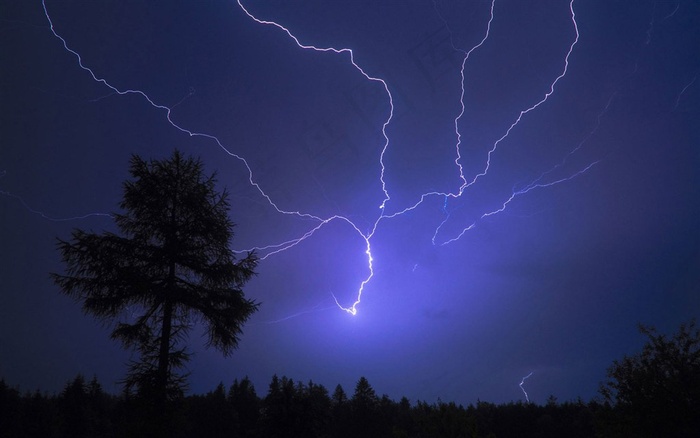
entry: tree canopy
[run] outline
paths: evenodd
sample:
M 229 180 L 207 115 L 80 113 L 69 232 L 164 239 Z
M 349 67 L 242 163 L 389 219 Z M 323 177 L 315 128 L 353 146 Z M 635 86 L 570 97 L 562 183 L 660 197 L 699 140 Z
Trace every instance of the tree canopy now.
M 66 267 L 65 274 L 51 274 L 54 280 L 66 294 L 81 302 L 84 311 L 107 323 L 115 323 L 111 336 L 128 348 L 136 348 L 141 358 L 133 362 L 125 382 L 128 388 L 135 386 L 141 392 L 163 399 L 178 393 L 185 379 L 174 371 L 182 366 L 189 356 L 183 341 L 187 332 L 199 321 L 205 327 L 208 346 L 213 346 L 227 355 L 237 348 L 243 324 L 257 310 L 258 304 L 244 296 L 242 286 L 254 276 L 257 259 L 253 252 L 238 261 L 230 248 L 234 225 L 228 215 L 229 205 L 226 191 L 217 193 L 215 174 L 204 176 L 202 161 L 174 152 L 170 159 L 147 161 L 133 155 L 130 164 L 131 179 L 123 184 L 124 195 L 114 219 L 120 233 L 104 232 L 99 234 L 76 229 L 69 241 L 59 239 L 58 247 Z
M 611 422 L 620 436 L 652 436 L 683 437 L 695 436 L 700 429 L 700 332 L 694 320 L 687 324 L 682 324 L 677 332 L 670 338 L 662 334 L 658 334 L 655 328 L 642 325 L 638 328 L 648 339 L 641 352 L 614 362 L 608 370 L 608 380 L 601 385 L 601 393 L 607 402 L 617 406 L 616 417 Z

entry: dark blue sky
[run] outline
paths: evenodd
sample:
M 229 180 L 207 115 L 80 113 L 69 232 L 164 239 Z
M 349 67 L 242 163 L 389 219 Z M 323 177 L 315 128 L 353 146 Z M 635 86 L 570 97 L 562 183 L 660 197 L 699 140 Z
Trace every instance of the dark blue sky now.
M 236 251 L 290 242 L 318 229 L 304 241 L 275 255 L 272 247 L 260 250 L 259 276 L 247 285 L 246 294 L 263 304 L 245 328 L 240 348 L 230 359 L 203 347 L 198 333 L 192 334 L 191 389 L 199 393 L 248 374 L 263 395 L 273 374 L 350 389 L 365 375 L 378 393 L 415 400 L 460 402 L 523 400 L 520 380 L 532 371 L 525 385 L 531 400 L 592 398 L 612 361 L 639 349 L 643 342 L 635 327 L 641 322 L 669 332 L 700 312 L 700 56 L 700 5 L 694 2 L 495 2 L 491 22 L 491 2 L 243 2 L 253 16 L 283 25 L 305 45 L 353 49 L 354 60 L 373 81 L 352 65 L 349 54 L 303 50 L 280 28 L 255 22 L 234 0 L 180 3 L 48 1 L 19 2 L 5 1 L 0 9 L 0 124 L 0 377 L 25 389 L 58 390 L 77 373 L 94 374 L 113 391 L 130 355 L 109 340 L 109 328 L 97 323 L 51 283 L 48 273 L 62 271 L 54 238 L 68 237 L 71 229 L 114 230 L 109 214 L 117 209 L 131 154 L 164 159 L 176 148 L 201 158 L 231 195 Z M 367 244 L 371 247 L 374 275 L 365 286 L 354 317 L 335 305 L 351 306 L 369 274 Z M 254 180 L 273 205 L 251 184 L 247 162 Z M 458 148 L 464 181 L 455 162 Z

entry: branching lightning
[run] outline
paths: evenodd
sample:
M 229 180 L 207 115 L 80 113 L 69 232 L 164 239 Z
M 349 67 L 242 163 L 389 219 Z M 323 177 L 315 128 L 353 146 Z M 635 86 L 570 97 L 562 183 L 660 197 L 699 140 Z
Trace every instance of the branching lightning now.
M 247 249 L 258 251 L 261 260 L 290 249 L 311 237 L 324 226 L 332 222 L 339 222 L 348 226 L 364 243 L 367 266 L 367 275 L 360 283 L 352 305 L 344 305 L 332 294 L 333 299 L 337 307 L 352 315 L 356 315 L 363 293 L 375 274 L 371 242 L 381 223 L 418 208 L 430 197 L 444 198 L 444 219 L 435 230 L 432 239 L 434 245 L 446 245 L 461 239 L 464 234 L 475 227 L 479 221 L 504 211 L 513 200 L 534 190 L 550 187 L 573 179 L 585 173 L 595 165 L 596 161 L 567 176 L 555 179 L 547 179 L 553 170 L 563 165 L 567 158 L 578 151 L 583 146 L 583 141 L 573 148 L 560 163 L 524 186 L 513 190 L 510 196 L 501 202 L 498 208 L 483 213 L 474 221 L 464 226 L 456 236 L 444 238 L 440 243 L 437 237 L 450 217 L 447 207 L 448 200 L 458 199 L 472 186 L 476 184 L 489 173 L 498 148 L 524 120 L 526 116 L 546 103 L 568 72 L 570 58 L 580 37 L 572 0 L 569 4 L 570 19 L 575 35 L 562 62 L 560 73 L 553 79 L 544 95 L 534 103 L 521 110 L 508 127 L 489 149 L 482 170 L 470 179 L 465 176 L 462 161 L 462 135 L 459 124 L 465 113 L 466 67 L 472 53 L 483 48 L 489 39 L 493 23 L 497 18 L 494 13 L 495 0 L 490 1 L 489 18 L 484 27 L 483 36 L 476 45 L 467 50 L 458 48 L 452 43 L 453 49 L 462 54 L 460 73 L 459 111 L 454 117 L 455 153 L 454 164 L 461 182 L 459 188 L 453 192 L 427 192 L 417 196 L 417 200 L 410 205 L 393 209 L 394 213 L 389 213 L 388 205 L 392 200 L 385 176 L 386 167 L 385 156 L 391 145 L 387 130 L 394 117 L 395 105 L 390 86 L 384 79 L 370 75 L 357 63 L 352 49 L 317 46 L 300 41 L 288 28 L 279 23 L 258 18 L 243 5 L 242 0 L 236 0 L 241 11 L 256 23 L 273 28 L 292 40 L 299 49 L 317 52 L 321 55 L 346 56 L 350 65 L 366 80 L 382 87 L 390 108 L 382 122 L 383 144 L 378 159 L 380 170 L 377 183 L 381 188 L 384 197 L 378 202 L 379 210 L 368 231 L 364 231 L 348 217 L 340 215 L 322 217 L 298 210 L 286 210 L 279 207 L 256 178 L 252 167 L 245 158 L 229 149 L 213 134 L 193 131 L 174 121 L 171 117 L 173 109 L 194 92 L 194 89 L 178 103 L 170 107 L 156 102 L 144 91 L 137 89 L 120 89 L 114 86 L 106 79 L 99 76 L 85 63 L 83 59 L 56 30 L 45 1 L 41 1 L 51 34 L 61 42 L 64 50 L 76 58 L 78 66 L 94 80 L 109 89 L 108 96 L 137 95 L 155 109 L 164 113 L 166 120 L 173 128 L 192 137 L 199 137 L 213 142 L 229 156 L 236 159 L 245 167 L 249 183 L 277 213 L 310 220 L 314 225 L 299 236 L 278 243 Z M 16 198 L 29 210 L 51 220 L 59 220 L 32 209 L 18 196 L 5 192 L 0 194 Z M 301 312 L 273 322 L 280 322 L 311 311 L 320 310 L 318 305 L 310 310 Z M 522 379 L 520 387 L 528 398 L 522 384 L 532 373 Z M 435 7 L 440 19 L 448 26 Z M 601 116 L 612 102 L 611 98 Z M 691 81 L 681 93 L 691 86 Z M 95 213 L 87 216 L 107 214 Z

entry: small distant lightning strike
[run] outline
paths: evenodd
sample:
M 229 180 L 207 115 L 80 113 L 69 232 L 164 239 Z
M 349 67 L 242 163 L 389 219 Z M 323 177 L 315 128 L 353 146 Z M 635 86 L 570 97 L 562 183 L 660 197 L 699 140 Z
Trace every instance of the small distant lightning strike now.
M 567 74 L 570 57 L 579 39 L 579 31 L 573 6 L 574 0 L 569 3 L 570 18 L 575 32 L 575 37 L 564 58 L 562 70 L 551 83 L 547 92 L 535 103 L 520 111 L 501 137 L 492 145 L 486 156 L 484 168 L 470 180 L 464 175 L 461 152 L 462 140 L 459 124 L 465 113 L 466 65 L 472 53 L 482 48 L 489 38 L 494 18 L 495 0 L 491 0 L 489 19 L 482 39 L 469 50 L 459 49 L 452 43 L 453 49 L 463 54 L 460 71 L 461 91 L 459 98 L 460 110 L 454 119 L 455 151 L 454 161 L 461 184 L 455 192 L 430 192 L 421 194 L 415 203 L 391 213 L 387 212 L 391 197 L 385 179 L 385 155 L 390 146 L 390 140 L 387 130 L 394 116 L 394 100 L 388 83 L 383 79 L 369 75 L 356 61 L 353 50 L 349 48 L 322 47 L 301 42 L 288 28 L 276 22 L 257 18 L 243 5 L 242 0 L 235 0 L 242 12 L 258 24 L 273 27 L 285 34 L 301 49 L 327 54 L 347 56 L 352 67 L 368 81 L 378 84 L 382 87 L 389 105 L 389 110 L 382 124 L 383 145 L 378 158 L 380 166 L 378 181 L 384 195 L 378 204 L 379 212 L 369 231 L 363 231 L 348 217 L 337 215 L 324 218 L 306 212 L 281 209 L 266 192 L 254 176 L 254 171 L 245 158 L 229 150 L 215 135 L 192 131 L 173 121 L 171 117 L 174 108 L 194 93 L 194 89 L 178 103 L 170 107 L 157 103 L 145 92 L 138 89 L 120 89 L 110 84 L 108 80 L 97 76 L 93 70 L 85 64 L 80 54 L 71 48 L 66 40 L 56 31 L 44 0 L 42 5 L 52 33 L 61 43 L 64 49 L 76 58 L 80 68 L 89 74 L 94 81 L 102 84 L 110 90 L 107 96 L 137 94 L 155 109 L 164 112 L 166 120 L 173 128 L 192 137 L 200 137 L 215 142 L 225 153 L 239 161 L 246 169 L 249 183 L 278 213 L 310 220 L 316 224 L 300 236 L 276 244 L 251 248 L 261 253 L 261 260 L 294 247 L 331 222 L 342 222 L 351 228 L 364 242 L 368 274 L 360 284 L 353 303 L 348 306 L 343 306 L 335 296 L 331 294 L 337 307 L 352 315 L 356 315 L 365 288 L 374 276 L 374 271 L 371 241 L 382 221 L 387 221 L 417 208 L 429 197 L 444 197 L 443 210 L 447 217 L 436 229 L 433 238 L 433 243 L 437 245 L 436 238 L 442 227 L 449 219 L 447 208 L 448 200 L 460 198 L 466 190 L 488 174 L 497 149 L 526 116 L 544 104 L 554 92 L 558 84 Z M 468 231 L 475 227 L 478 221 L 504 211 L 512 200 L 533 190 L 548 187 L 568 181 L 586 172 L 598 162 L 593 162 L 579 171 L 554 181 L 544 182 L 545 178 L 554 168 L 520 189 L 516 190 L 495 210 L 484 213 L 474 222 L 463 228 L 457 236 L 446 240 L 439 245 L 445 245 L 458 240 Z M 319 310 L 318 306 L 310 310 L 301 312 L 273 322 L 280 322 L 308 312 Z M 5 196 L 13 196 L 29 208 L 20 197 L 1 191 Z M 449 30 L 449 25 L 436 9 L 438 14 Z M 580 144 L 568 154 L 573 154 L 580 148 Z M 54 220 L 40 213 L 29 209 L 49 219 Z
M 519 385 L 520 388 L 524 394 L 526 399 L 527 404 L 528 403 L 530 402 L 528 394 L 524 388 L 523 386 L 525 382 L 525 380 L 532 376 L 532 374 L 535 372 L 530 372 L 528 375 L 523 377 Z
M 654 1 L 653 8 L 650 20 L 646 34 L 647 37 L 645 43 L 647 45 L 649 45 L 651 41 L 655 23 L 655 18 L 656 6 L 658 5 Z
M 337 307 L 335 305 L 331 306 L 321 307 L 324 302 L 322 302 L 311 308 L 304 310 L 298 312 L 279 319 L 268 321 L 263 322 L 263 324 L 275 324 L 289 320 L 305 314 L 332 309 L 334 309 Z
M 84 215 L 68 217 L 55 217 L 30 207 L 23 198 L 7 191 L 0 190 L 0 195 L 1 195 L 15 199 L 28 211 L 45 219 L 52 222 L 66 222 L 90 218 L 93 217 L 107 217 L 114 218 L 110 213 L 101 213 L 97 212 L 84 214 Z M 0 177 L 4 176 L 3 172 Z
M 689 88 L 694 84 L 698 77 L 698 75 L 697 75 L 687 84 L 686 84 L 678 95 L 675 104 L 673 108 L 673 111 L 677 109 L 680 103 L 681 99 L 683 95 L 687 90 Z
M 84 215 L 68 217 L 58 217 L 52 216 L 46 213 L 33 208 L 20 196 L 4 190 L 0 190 L 0 195 L 15 199 L 29 212 L 39 216 L 46 220 L 53 222 L 66 222 L 85 219 L 93 217 L 114 217 L 110 214 L 97 212 L 84 214 Z M 8 171 L 4 170 L 0 172 L 0 178 L 5 177 Z
M 679 9 L 680 7 L 680 3 L 677 3 L 675 9 L 670 13 L 668 15 L 664 17 L 664 20 L 668 19 L 674 16 Z

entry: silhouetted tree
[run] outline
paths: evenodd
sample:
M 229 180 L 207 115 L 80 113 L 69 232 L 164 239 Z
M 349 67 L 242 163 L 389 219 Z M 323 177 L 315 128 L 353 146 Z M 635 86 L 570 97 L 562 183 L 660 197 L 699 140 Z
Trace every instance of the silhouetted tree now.
M 236 418 L 231 404 L 227 402 L 226 395 L 226 391 L 222 382 L 214 390 L 203 396 L 194 396 L 188 397 L 186 410 L 189 415 L 189 423 L 190 431 L 186 436 L 199 436 L 211 438 L 226 437 L 236 436 Z
M 371 386 L 365 377 L 360 377 L 356 385 L 354 394 L 351 400 L 353 405 L 358 409 L 361 408 L 375 409 L 378 402 L 375 390 Z
M 349 403 L 347 395 L 341 385 L 339 383 L 335 388 L 331 397 L 331 411 L 332 413 L 331 436 L 339 438 L 344 438 L 352 436 L 351 430 L 352 420 Z
M 357 436 L 369 437 L 380 436 L 379 411 L 379 400 L 374 389 L 371 386 L 365 377 L 361 377 L 357 382 L 353 396 L 350 401 L 352 415 L 354 435 Z
M 52 274 L 54 280 L 66 294 L 82 302 L 84 311 L 110 323 L 122 317 L 112 332 L 112 338 L 120 340 L 128 348 L 138 348 L 141 360 L 133 362 L 125 383 L 163 404 L 167 397 L 178 394 L 184 379 L 175 372 L 189 358 L 182 340 L 195 321 L 202 321 L 207 329 L 208 344 L 228 355 L 237 347 L 242 325 L 257 308 L 258 304 L 245 298 L 241 287 L 253 276 L 257 260 L 253 253 L 237 262 L 230 248 L 233 224 L 228 216 L 227 192 L 216 193 L 214 175 L 205 177 L 201 160 L 184 157 L 177 150 L 169 159 L 145 161 L 136 155 L 131 158 L 130 169 L 132 180 L 124 182 L 124 195 L 120 205 L 123 213 L 113 215 L 121 236 L 107 231 L 101 234 L 75 230 L 70 241 L 59 240 L 59 246 L 66 269 L 66 275 Z
M 338 384 L 335 388 L 332 397 L 332 403 L 334 408 L 343 405 L 348 402 L 347 396 L 344 390 L 340 384 Z
M 58 420 L 59 416 L 57 407 L 53 400 L 44 395 L 37 389 L 32 395 L 26 394 L 22 404 L 22 414 L 20 420 L 24 427 L 22 431 L 21 436 L 25 438 L 30 438 L 34 437 L 41 438 L 55 437 L 61 434 L 61 425 Z M 11 438 L 12 435 L 3 435 L 1 428 L 0 431 L 0 436 Z
M 22 429 L 21 416 L 21 398 L 18 390 L 10 387 L 5 383 L 4 379 L 0 379 L 0 435 L 6 437 L 17 437 L 21 436 Z
M 292 379 L 283 376 L 281 379 L 274 375 L 270 384 L 268 392 L 263 401 L 263 412 L 262 419 L 263 431 L 262 435 L 270 438 L 293 437 L 300 436 L 297 434 L 299 413 L 299 406 L 296 388 Z
M 638 436 L 695 437 L 700 436 L 700 333 L 693 320 L 688 324 L 682 324 L 678 332 L 669 339 L 664 334 L 659 335 L 654 328 L 640 325 L 639 329 L 641 333 L 647 336 L 648 340 L 639 354 L 624 357 L 621 361 L 614 361 L 612 366 L 608 369 L 608 380 L 601 385 L 600 391 L 607 401 L 614 406 L 613 416 L 607 423 L 609 427 L 609 434 L 618 434 L 622 436 Z
M 238 436 L 247 437 L 254 437 L 257 433 L 258 422 L 260 417 L 260 400 L 256 393 L 254 386 L 247 376 L 239 382 L 236 378 L 231 386 L 228 393 L 227 400 L 232 407 L 237 421 L 237 426 Z
M 85 381 L 83 375 L 77 375 L 71 382 L 66 385 L 59 398 L 59 405 L 63 421 L 61 425 L 62 434 L 65 436 L 84 437 L 89 436 L 90 430 L 89 411 L 90 407 L 88 400 Z
M 414 429 L 413 418 L 411 414 L 411 405 L 409 400 L 404 395 L 396 406 L 394 412 L 394 416 L 390 423 L 393 426 L 392 437 L 406 437 L 414 435 Z
M 302 385 L 300 381 L 297 387 L 297 396 L 299 397 L 301 405 L 301 421 L 303 426 L 300 431 L 302 436 L 310 438 L 321 437 L 327 437 L 330 431 L 331 409 L 331 401 L 327 389 L 323 386 L 309 381 L 308 385 Z

